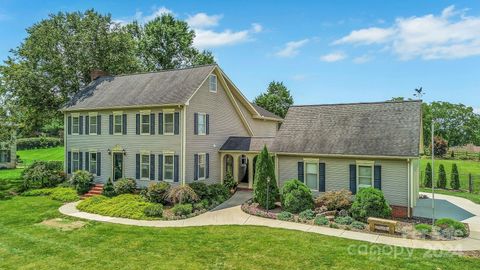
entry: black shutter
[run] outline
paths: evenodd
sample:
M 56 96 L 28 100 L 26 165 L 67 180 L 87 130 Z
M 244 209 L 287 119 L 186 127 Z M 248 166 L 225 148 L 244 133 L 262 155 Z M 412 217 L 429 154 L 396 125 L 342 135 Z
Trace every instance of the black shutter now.
M 205 157 L 205 161 L 206 165 L 205 164 L 206 170 L 205 168 L 206 172 L 205 174 L 207 179 L 209 178 L 209 153 L 206 153 Z
M 356 166 L 355 164 L 351 164 L 350 167 L 350 192 L 351 190 L 352 194 L 356 194 L 357 189 L 356 180 Z
M 70 116 L 68 116 L 67 121 L 67 127 L 68 135 L 71 135 L 72 133 L 72 117 Z
M 127 114 L 123 114 L 122 125 L 123 125 L 122 127 L 122 131 L 123 135 L 126 135 L 127 133 Z
M 155 156 L 156 155 L 152 154 L 150 156 L 150 180 L 155 180 Z
M 79 135 L 82 135 L 83 133 L 83 116 L 79 116 Z
M 179 112 L 175 112 L 174 115 L 174 134 L 177 135 L 179 134 L 179 128 L 180 114 Z
M 160 154 L 158 156 L 158 180 L 161 181 L 163 180 L 163 156 L 164 155 Z
M 179 182 L 179 155 L 174 155 L 174 182 Z
M 113 135 L 113 115 L 109 115 L 109 134 L 112 135 Z
M 97 152 L 97 176 L 101 176 L 101 152 Z
M 297 165 L 298 180 L 301 182 L 304 182 L 304 163 L 303 161 L 299 161 Z
M 11 162 L 11 151 L 12 153 L 11 149 L 7 149 L 6 154 L 6 162 L 9 163 Z
M 101 135 L 101 115 L 97 115 L 97 135 Z
M 198 113 L 194 113 L 194 135 L 198 135 Z
M 155 134 L 155 115 L 156 114 L 152 113 L 150 115 L 150 134 L 153 135 Z
M 136 154 L 136 179 L 140 179 L 140 154 Z
M 374 168 L 374 188 L 381 190 L 381 166 L 379 165 L 375 165 Z
M 83 170 L 83 152 L 80 152 L 78 153 L 79 157 L 79 170 Z
M 84 167 L 86 171 L 90 171 L 90 167 L 89 160 L 90 156 L 89 158 L 89 152 L 85 152 L 85 165 Z
M 85 134 L 88 135 L 89 135 L 89 116 L 85 116 Z
M 71 164 L 72 155 L 70 151 L 68 151 L 67 154 L 67 173 L 70 174 L 71 174 L 72 169 Z
M 205 132 L 207 136 L 209 133 L 209 114 L 206 114 L 206 132 Z
M 198 154 L 194 154 L 194 180 L 198 180 Z
M 319 163 L 319 192 L 325 192 L 326 186 L 326 172 L 325 163 Z
M 140 114 L 136 114 L 136 134 L 139 135 L 140 135 Z
M 159 113 L 158 118 L 158 134 L 162 135 L 164 134 L 163 125 L 163 113 Z

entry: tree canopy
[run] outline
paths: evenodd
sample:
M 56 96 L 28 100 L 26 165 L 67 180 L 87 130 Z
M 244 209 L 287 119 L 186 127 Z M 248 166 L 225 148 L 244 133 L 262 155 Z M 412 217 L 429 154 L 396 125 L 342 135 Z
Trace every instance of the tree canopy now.
M 268 86 L 266 92 L 258 96 L 254 99 L 254 103 L 263 108 L 283 118 L 284 118 L 290 106 L 293 104 L 294 100 L 286 86 L 281 82 L 272 81 Z

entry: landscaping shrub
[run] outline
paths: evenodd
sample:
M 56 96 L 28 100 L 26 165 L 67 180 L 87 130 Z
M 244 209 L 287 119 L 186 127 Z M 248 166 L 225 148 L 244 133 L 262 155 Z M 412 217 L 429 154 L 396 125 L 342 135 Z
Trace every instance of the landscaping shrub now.
M 335 223 L 331 223 L 330 222 L 329 227 L 332 228 L 338 229 L 340 227 Z
M 79 194 L 83 194 L 89 191 L 92 186 L 94 182 L 94 175 L 87 171 L 79 170 L 74 173 L 70 180 L 70 182 Z
M 337 223 L 343 225 L 349 225 L 355 220 L 352 217 L 348 216 L 339 216 L 341 217 L 337 217 L 333 220 Z
M 350 226 L 356 229 L 363 230 L 366 226 L 366 224 L 359 221 L 355 221 L 351 222 Z
M 271 209 L 275 208 L 275 203 L 279 195 L 279 193 L 276 181 L 273 161 L 268 152 L 268 151 L 265 145 L 263 149 L 258 156 L 255 168 L 256 168 L 254 180 L 254 188 L 253 197 L 255 202 L 259 203 L 260 206 L 266 209 Z M 267 199 L 267 192 L 268 194 L 268 202 Z
M 337 215 L 341 217 L 344 217 L 349 216 L 349 212 L 345 209 L 341 209 L 343 210 L 338 211 L 338 214 Z
M 210 184 L 212 185 L 208 185 L 208 196 L 207 198 L 212 202 L 222 203 L 230 197 L 230 193 L 228 189 L 224 186 L 220 184 Z
M 229 190 L 230 190 L 234 189 L 237 185 L 237 184 L 234 180 L 232 174 L 229 172 L 227 172 L 224 178 L 223 185 Z
M 443 164 L 440 164 L 439 169 L 439 174 L 437 183 L 437 187 L 440 188 L 444 189 L 446 188 L 447 180 L 445 169 Z
M 162 217 L 163 213 L 163 205 L 161 204 L 153 204 L 145 207 L 144 212 L 145 215 L 149 217 Z
M 18 150 L 27 150 L 31 149 L 48 148 L 54 147 L 61 146 L 63 145 L 63 141 L 61 138 L 49 137 L 35 137 L 31 138 L 21 138 L 16 140 L 17 151 Z
M 170 202 L 174 204 L 192 203 L 198 201 L 199 199 L 198 195 L 195 192 L 190 186 L 186 185 L 179 185 L 169 189 L 167 193 L 166 199 Z
M 363 188 L 359 190 L 351 207 L 350 211 L 354 219 L 364 222 L 366 221 L 368 217 L 372 217 L 387 218 L 391 216 L 392 210 L 388 204 L 384 196 L 382 191 L 379 190 L 372 187 L 367 188 Z
M 317 216 L 316 218 L 315 216 L 314 223 L 316 225 L 327 225 L 329 224 L 329 220 L 324 216 Z
M 128 178 L 122 178 L 115 182 L 114 185 L 115 192 L 117 195 L 124 194 L 133 194 L 136 190 L 136 183 L 134 179 Z
M 111 198 L 106 197 L 101 195 L 88 198 L 80 202 L 77 206 L 78 210 L 107 216 L 128 218 L 135 219 L 152 219 L 145 214 L 145 209 L 150 206 L 155 205 L 154 203 L 147 202 L 142 199 L 139 195 L 129 194 L 124 194 Z
M 452 189 L 458 190 L 460 187 L 459 175 L 458 168 L 456 163 L 455 162 L 452 166 L 451 177 L 451 182 L 450 184 Z
M 165 201 L 167 194 L 171 187 L 169 183 L 161 181 L 162 182 L 154 183 L 150 183 L 147 188 L 143 190 L 141 194 L 147 201 L 155 203 L 159 203 L 163 204 Z
M 277 215 L 277 219 L 279 220 L 286 221 L 293 221 L 294 217 L 292 213 L 285 211 L 282 212 Z
M 419 232 L 424 235 L 430 234 L 432 231 L 432 226 L 428 224 L 423 224 L 423 223 L 421 224 L 416 224 L 415 226 L 415 230 Z
M 193 206 L 193 210 L 195 211 L 199 210 L 203 210 L 206 209 L 205 205 L 201 202 L 197 202 L 199 203 L 194 203 Z
M 206 183 L 198 181 L 198 182 L 189 183 L 188 185 L 193 189 L 198 196 L 200 200 L 205 199 L 209 197 L 208 187 Z
M 313 209 L 314 203 L 311 190 L 303 183 L 296 179 L 292 179 L 285 182 L 285 183 L 281 191 L 281 196 L 282 208 L 286 211 L 294 213 L 298 213 L 308 209 Z
M 442 157 L 447 153 L 448 149 L 448 143 L 446 140 L 439 136 L 435 136 L 434 139 L 434 147 L 435 145 L 434 154 L 435 156 Z M 430 153 L 431 151 L 431 145 L 430 147 Z
M 63 166 L 62 162 L 56 161 L 35 161 L 22 172 L 23 184 L 23 189 L 40 188 L 44 188 L 53 187 L 65 181 L 66 179 L 66 175 L 63 171 Z
M 103 187 L 102 194 L 103 195 L 107 197 L 111 197 L 116 196 L 116 195 L 113 182 L 110 177 L 107 182 Z
M 52 188 L 36 189 L 27 191 L 22 194 L 24 196 L 47 196 L 52 199 L 55 200 L 63 202 L 71 202 L 79 200 L 79 197 L 74 189 L 66 187 L 55 187 L 57 188 Z
M 185 216 L 191 214 L 193 210 L 193 208 L 191 204 L 176 204 L 175 206 L 171 208 L 172 212 L 177 216 Z
M 326 206 L 328 210 L 339 210 L 344 209 L 348 210 L 350 207 L 352 203 L 352 195 L 350 191 L 346 190 L 339 190 L 337 191 L 328 191 L 326 192 L 322 195 L 316 198 L 315 203 L 316 206 Z
M 432 187 L 432 168 L 430 163 L 431 162 L 427 163 L 425 171 L 424 186 L 430 188 Z
M 435 225 L 439 227 L 441 229 L 441 233 L 447 236 L 454 236 L 463 237 L 467 235 L 467 230 L 466 225 L 456 220 L 448 218 L 441 218 L 443 219 L 438 219 L 435 223 Z
M 316 215 L 315 212 L 310 209 L 308 209 L 299 213 L 299 219 L 302 221 L 310 220 L 314 219 Z

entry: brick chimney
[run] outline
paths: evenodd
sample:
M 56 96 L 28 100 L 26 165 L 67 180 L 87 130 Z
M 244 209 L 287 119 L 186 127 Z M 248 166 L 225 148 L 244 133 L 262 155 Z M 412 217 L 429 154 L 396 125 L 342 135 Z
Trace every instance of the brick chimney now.
M 90 73 L 91 81 L 93 81 L 100 77 L 104 76 L 108 76 L 108 73 L 102 70 L 97 69 L 93 69 Z

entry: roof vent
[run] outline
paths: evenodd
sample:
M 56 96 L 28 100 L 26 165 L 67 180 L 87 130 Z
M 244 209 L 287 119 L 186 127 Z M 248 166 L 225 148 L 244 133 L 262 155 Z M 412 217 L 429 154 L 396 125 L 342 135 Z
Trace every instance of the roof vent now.
M 93 81 L 100 77 L 105 76 L 106 76 L 110 75 L 106 72 L 102 70 L 96 69 L 95 69 L 90 72 L 91 81 Z

